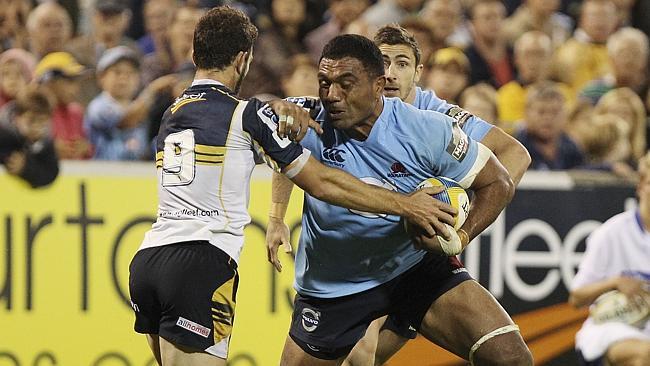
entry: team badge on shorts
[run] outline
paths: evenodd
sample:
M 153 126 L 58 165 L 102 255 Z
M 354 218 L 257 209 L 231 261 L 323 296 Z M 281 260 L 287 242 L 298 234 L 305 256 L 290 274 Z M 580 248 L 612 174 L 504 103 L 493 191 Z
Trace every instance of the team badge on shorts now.
M 308 308 L 304 308 L 301 315 L 302 319 L 302 325 L 304 329 L 308 332 L 312 332 L 316 329 L 319 324 L 320 320 L 320 312 Z

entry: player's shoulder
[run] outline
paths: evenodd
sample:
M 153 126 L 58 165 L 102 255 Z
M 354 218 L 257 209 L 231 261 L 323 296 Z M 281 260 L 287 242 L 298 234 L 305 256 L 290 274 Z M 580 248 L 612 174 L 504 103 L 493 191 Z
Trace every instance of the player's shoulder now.
M 424 128 L 429 129 L 434 129 L 439 128 L 448 129 L 454 120 L 448 115 L 434 110 L 420 109 L 408 103 L 404 102 L 397 98 L 386 98 L 386 105 L 391 109 L 396 121 L 402 128 L 420 130 Z

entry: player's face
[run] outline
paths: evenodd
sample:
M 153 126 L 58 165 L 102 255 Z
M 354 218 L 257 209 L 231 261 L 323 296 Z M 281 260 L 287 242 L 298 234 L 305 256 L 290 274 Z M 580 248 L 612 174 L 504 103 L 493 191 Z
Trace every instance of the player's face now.
M 384 84 L 384 77 L 372 78 L 358 59 L 346 57 L 338 60 L 324 59 L 320 61 L 318 74 L 319 88 L 319 96 L 325 109 L 329 115 L 334 127 L 341 129 L 349 129 L 364 122 L 370 117 L 381 98 Z
M 420 77 L 422 65 L 417 65 L 413 50 L 408 45 L 393 45 L 383 44 L 379 46 L 383 57 L 386 76 L 386 84 L 384 88 L 384 95 L 387 97 L 398 97 L 404 101 L 415 92 L 415 87 Z

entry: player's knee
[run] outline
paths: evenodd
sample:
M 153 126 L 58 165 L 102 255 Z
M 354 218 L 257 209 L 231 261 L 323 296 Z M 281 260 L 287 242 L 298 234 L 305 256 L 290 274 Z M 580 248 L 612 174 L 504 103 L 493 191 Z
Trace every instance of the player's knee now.
M 499 340 L 493 338 L 493 342 L 487 342 L 478 350 L 474 356 L 474 366 L 490 366 L 494 365 L 503 366 L 534 366 L 532 354 L 521 338 L 514 340 L 506 335 L 502 335 L 505 337 Z

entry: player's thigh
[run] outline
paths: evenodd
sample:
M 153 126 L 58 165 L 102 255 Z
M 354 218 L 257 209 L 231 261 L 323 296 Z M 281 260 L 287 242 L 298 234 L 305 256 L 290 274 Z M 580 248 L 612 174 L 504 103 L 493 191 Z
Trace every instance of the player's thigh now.
M 374 362 L 374 366 L 379 366 L 383 365 L 405 345 L 409 339 L 401 336 L 389 329 L 383 328 L 380 331 L 376 348 Z
M 633 366 L 650 365 L 650 341 L 646 340 L 632 339 L 627 339 L 615 343 L 610 346 L 606 354 L 606 364 L 613 366 Z
M 158 365 L 162 365 L 161 353 L 160 348 L 160 337 L 156 334 L 146 334 L 146 338 L 149 346 L 158 364 Z
M 507 313 L 490 293 L 473 279 L 461 283 L 445 293 L 433 302 L 426 314 L 419 331 L 425 337 L 432 342 L 464 358 L 468 357 L 470 349 L 480 338 L 497 329 L 514 323 Z M 519 347 L 526 347 L 519 332 L 510 332 L 495 337 L 485 342 L 479 351 L 485 353 L 487 348 L 507 347 L 513 345 Z
M 363 337 L 359 340 L 343 363 L 343 366 L 371 366 L 375 364 L 374 359 L 381 328 L 386 319 L 386 315 L 382 317 L 374 320 L 367 329 Z
M 337 359 L 331 360 L 326 360 L 317 358 L 307 353 L 293 340 L 291 336 L 287 336 L 281 357 L 280 366 L 337 366 L 342 364 L 345 357 L 345 355 Z
M 196 350 L 175 344 L 159 336 L 160 349 L 162 362 L 162 366 L 226 366 L 226 360 L 222 358 L 206 353 L 203 351 Z

